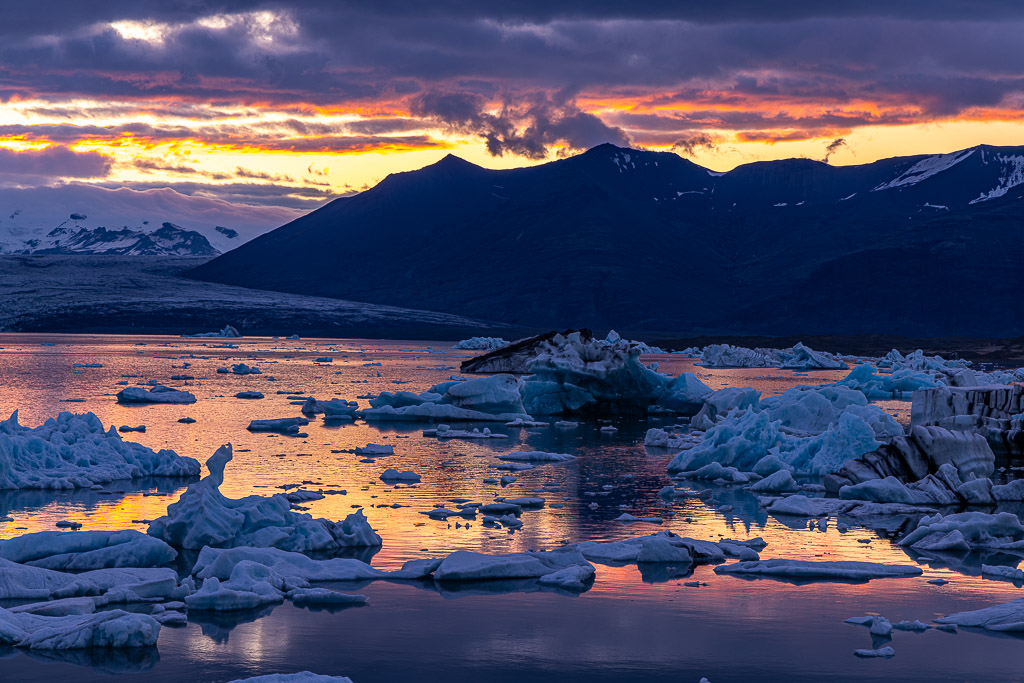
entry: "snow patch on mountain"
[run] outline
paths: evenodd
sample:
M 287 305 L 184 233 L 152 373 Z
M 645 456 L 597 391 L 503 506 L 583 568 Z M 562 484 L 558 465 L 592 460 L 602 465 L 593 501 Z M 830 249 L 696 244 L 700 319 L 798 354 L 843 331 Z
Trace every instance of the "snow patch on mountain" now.
M 891 181 L 879 185 L 871 191 L 877 191 L 913 185 L 936 175 L 951 168 L 972 155 L 977 150 L 973 148 L 958 152 L 937 155 L 928 157 L 918 162 Z
M 996 160 L 1000 163 L 1002 170 L 997 186 L 988 192 L 971 201 L 970 204 L 974 204 L 1003 196 L 1014 187 L 1024 184 L 1024 155 L 997 155 Z

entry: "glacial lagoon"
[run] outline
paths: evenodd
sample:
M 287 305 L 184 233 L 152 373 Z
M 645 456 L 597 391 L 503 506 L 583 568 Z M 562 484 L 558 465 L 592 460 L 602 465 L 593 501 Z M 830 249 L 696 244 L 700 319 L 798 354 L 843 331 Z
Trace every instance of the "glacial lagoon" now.
M 672 417 L 636 416 L 579 422 L 578 427 L 505 427 L 501 422 L 458 424 L 459 429 L 488 428 L 509 438 L 449 440 L 423 436 L 424 422 L 326 423 L 314 416 L 301 437 L 249 432 L 249 420 L 299 416 L 301 397 L 350 399 L 396 390 L 419 392 L 459 374 L 459 363 L 474 352 L 452 350 L 451 343 L 425 341 L 238 339 L 0 334 L 0 412 L 33 427 L 62 411 L 93 412 L 107 425 L 147 426 L 123 437 L 154 449 L 167 448 L 203 461 L 225 442 L 235 447 L 221 490 L 230 497 L 303 489 L 346 492 L 301 504 L 314 516 L 339 521 L 359 507 L 383 540 L 383 548 L 352 553 L 380 569 L 398 569 L 403 562 L 466 550 L 495 554 L 554 548 L 569 542 L 621 540 L 664 530 L 704 540 L 763 538 L 767 545 L 761 557 L 919 565 L 921 576 L 863 582 L 798 582 L 716 575 L 713 565 L 596 565 L 594 584 L 580 594 L 546 589 L 529 580 L 444 585 L 428 580 L 327 583 L 327 587 L 368 596 L 368 605 L 332 611 L 301 609 L 287 603 L 247 612 L 190 615 L 186 627 L 163 627 L 155 650 L 47 653 L 0 650 L 0 681 L 141 679 L 223 681 L 259 674 L 308 670 L 369 683 L 398 680 L 678 681 L 821 680 L 1020 680 L 1024 644 L 1009 632 L 894 632 L 892 639 L 874 640 L 865 627 L 843 623 L 848 618 L 878 613 L 892 621 L 922 621 L 1020 598 L 1020 584 L 981 577 L 981 557 L 909 553 L 893 542 L 917 520 L 897 517 L 869 528 L 808 525 L 807 519 L 770 516 L 743 487 L 689 482 L 702 496 L 666 502 L 657 493 L 670 482 L 665 468 L 676 452 L 642 445 L 647 429 L 675 424 Z M 52 529 L 59 520 L 81 523 L 84 530 L 145 528 L 185 491 L 188 481 L 140 480 L 107 485 L 100 490 L 0 492 L 1 539 Z M 708 369 L 681 355 L 651 354 L 642 359 L 673 375 L 691 370 L 712 389 L 750 386 L 770 397 L 797 385 L 835 382 L 848 371 L 795 372 L 777 369 Z M 520 529 L 493 528 L 457 517 L 438 521 L 421 514 L 456 497 L 479 501 L 530 496 L 544 497 L 543 508 L 524 511 Z M 198 398 L 192 405 L 121 405 L 114 399 L 117 390 L 152 380 L 191 392 Z M 572 454 L 575 461 L 515 473 L 514 483 L 484 483 L 508 473 L 494 468 L 503 453 L 535 450 Z M 388 467 L 420 473 L 418 484 L 387 484 L 379 476 Z M 898 653 L 890 659 L 858 659 L 852 651 L 889 644 Z M 350 451 L 371 443 L 393 446 L 394 455 L 367 459 Z M 905 425 L 909 420 L 910 402 L 879 403 Z M 259 367 L 259 376 L 217 373 L 237 362 Z M 615 522 L 622 513 L 663 520 L 661 524 Z M 241 391 L 259 391 L 264 399 L 236 399 Z

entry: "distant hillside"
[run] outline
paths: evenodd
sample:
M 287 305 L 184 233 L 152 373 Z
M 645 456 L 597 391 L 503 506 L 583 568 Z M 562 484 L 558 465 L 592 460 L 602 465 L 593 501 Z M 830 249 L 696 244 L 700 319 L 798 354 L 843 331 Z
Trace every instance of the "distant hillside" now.
M 893 158 L 858 166 L 835 167 L 805 158 L 748 164 L 726 173 L 714 173 L 676 155 L 600 146 L 583 154 L 531 168 L 489 171 L 452 156 L 418 171 L 391 175 L 370 191 L 333 202 L 195 269 L 190 275 L 202 280 L 439 311 L 535 327 L 593 327 L 695 334 L 896 334 L 918 336 L 1017 336 L 1024 330 L 1024 148 L 977 147 L 950 154 Z

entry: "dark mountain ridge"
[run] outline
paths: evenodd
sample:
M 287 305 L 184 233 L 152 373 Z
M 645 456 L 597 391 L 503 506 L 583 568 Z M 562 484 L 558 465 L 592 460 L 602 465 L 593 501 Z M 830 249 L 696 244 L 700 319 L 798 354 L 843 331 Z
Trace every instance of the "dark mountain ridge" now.
M 1024 148 L 981 146 L 949 154 L 893 158 L 862 165 L 838 167 L 806 159 L 751 163 L 718 174 L 671 153 L 625 149 L 603 144 L 575 157 L 527 168 L 491 171 L 451 156 L 421 170 L 391 175 L 370 191 L 336 201 L 193 270 L 191 277 L 230 284 L 447 312 L 532 327 L 593 327 L 680 334 L 895 334 L 919 336 L 1016 336 L 1024 329 Z

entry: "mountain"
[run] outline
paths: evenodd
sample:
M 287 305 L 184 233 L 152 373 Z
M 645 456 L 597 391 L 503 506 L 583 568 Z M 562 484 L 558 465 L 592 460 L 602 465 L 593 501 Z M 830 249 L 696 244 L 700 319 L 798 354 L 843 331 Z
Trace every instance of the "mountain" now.
M 786 334 L 865 334 L 1011 336 L 1024 332 L 1024 148 L 981 146 L 953 153 L 887 159 L 864 165 L 836 167 L 808 159 L 756 162 L 717 174 L 676 155 L 621 148 L 605 144 L 577 156 L 529 168 L 490 171 L 451 156 L 418 171 L 394 174 L 367 192 L 334 201 L 197 268 L 189 274 L 198 279 L 259 288 L 426 309 L 534 327 L 594 327 L 679 333 Z
M 108 255 L 181 256 L 215 256 L 221 253 L 211 245 L 205 236 L 195 231 L 187 230 L 165 221 L 161 227 L 151 232 L 123 228 L 119 230 L 109 230 L 104 227 L 92 228 L 59 226 L 40 238 L 29 239 L 20 244 L 8 245 L 6 253 L 31 254 L 83 254 Z M 72 214 L 70 221 L 78 214 Z
M 186 195 L 169 188 L 139 190 L 72 183 L 50 187 L 20 188 L 0 188 L 0 253 L 117 253 L 163 255 L 214 255 L 228 251 L 254 237 L 302 215 L 303 211 L 277 206 L 252 206 L 209 197 Z M 167 226 L 180 230 L 181 234 L 173 232 Z

